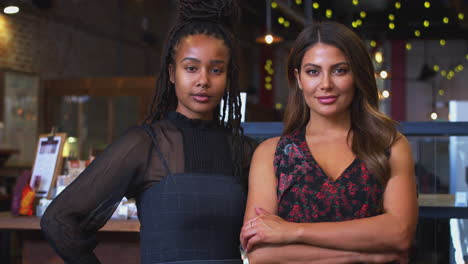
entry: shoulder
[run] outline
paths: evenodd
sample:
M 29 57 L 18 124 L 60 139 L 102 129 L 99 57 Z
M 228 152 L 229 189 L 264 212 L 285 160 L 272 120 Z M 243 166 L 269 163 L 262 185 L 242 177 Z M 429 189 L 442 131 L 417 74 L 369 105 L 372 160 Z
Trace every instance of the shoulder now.
M 274 155 L 279 141 L 281 137 L 274 137 L 266 140 L 261 143 L 257 148 L 254 154 L 254 158 L 256 159 L 260 158 L 262 159 L 275 156 Z
M 411 147 L 410 143 L 404 135 L 398 132 L 397 136 L 392 146 L 391 147 L 390 163 L 391 167 L 410 166 L 412 166 L 413 162 Z

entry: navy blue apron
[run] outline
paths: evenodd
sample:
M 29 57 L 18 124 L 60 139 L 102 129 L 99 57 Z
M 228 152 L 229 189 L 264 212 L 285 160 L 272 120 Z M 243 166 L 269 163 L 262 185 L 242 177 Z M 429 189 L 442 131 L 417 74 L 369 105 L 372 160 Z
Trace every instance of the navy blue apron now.
M 238 179 L 232 175 L 196 173 L 171 173 L 158 145 L 154 134 L 150 126 L 145 126 L 145 130 L 151 137 L 156 151 L 163 165 L 167 175 L 159 182 L 143 192 L 137 199 L 138 215 L 141 226 L 140 230 L 141 252 L 141 264 L 181 263 L 200 264 L 202 263 L 219 264 L 242 263 L 238 249 L 239 245 L 239 235 L 242 224 L 246 199 L 246 195 Z

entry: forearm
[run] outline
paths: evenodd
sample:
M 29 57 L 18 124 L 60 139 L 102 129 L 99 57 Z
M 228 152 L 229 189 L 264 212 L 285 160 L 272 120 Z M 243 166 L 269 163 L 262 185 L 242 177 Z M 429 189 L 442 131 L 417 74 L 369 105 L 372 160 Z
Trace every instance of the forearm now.
M 321 248 L 313 246 L 300 244 L 294 244 L 290 245 L 263 245 L 256 248 L 248 253 L 249 261 L 250 264 L 281 264 L 286 263 L 291 264 L 314 263 L 352 263 L 360 260 L 360 254 L 355 252 L 346 251 Z
M 320 247 L 351 251 L 380 252 L 400 252 L 405 251 L 410 247 L 414 231 L 412 226 L 401 224 L 402 221 L 394 217 L 385 214 L 378 216 L 360 219 L 341 222 L 305 223 L 296 224 L 295 232 L 291 233 L 293 243 L 303 243 Z

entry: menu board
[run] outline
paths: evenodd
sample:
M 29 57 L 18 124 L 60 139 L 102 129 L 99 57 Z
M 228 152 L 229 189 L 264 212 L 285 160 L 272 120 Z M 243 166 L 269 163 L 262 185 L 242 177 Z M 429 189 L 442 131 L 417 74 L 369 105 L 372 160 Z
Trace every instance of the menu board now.
M 65 132 L 52 135 L 40 135 L 38 141 L 36 151 L 34 164 L 30 182 L 31 188 L 35 190 L 37 197 L 44 197 L 51 198 L 52 195 L 51 190 L 62 167 L 62 154 L 66 136 Z

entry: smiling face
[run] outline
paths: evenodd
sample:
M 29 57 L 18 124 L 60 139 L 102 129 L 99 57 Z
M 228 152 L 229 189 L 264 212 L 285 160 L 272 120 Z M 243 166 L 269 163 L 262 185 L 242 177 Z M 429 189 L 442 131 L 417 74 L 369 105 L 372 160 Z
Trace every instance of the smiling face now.
M 212 120 L 215 108 L 219 103 L 225 92 L 227 81 L 227 74 L 229 59 L 229 51 L 223 40 L 210 36 L 202 34 L 190 35 L 182 39 L 176 48 L 174 60 L 174 64 L 170 64 L 169 71 L 170 81 L 174 84 L 178 101 L 176 111 L 191 119 L 199 119 Z
M 342 51 L 331 45 L 321 43 L 317 43 L 306 51 L 302 60 L 301 68 L 295 70 L 295 74 L 299 88 L 303 90 L 303 94 L 305 101 L 310 109 L 310 118 L 312 119 L 317 116 L 331 117 L 336 118 L 349 117 L 350 107 L 355 91 L 354 78 L 348 60 Z

